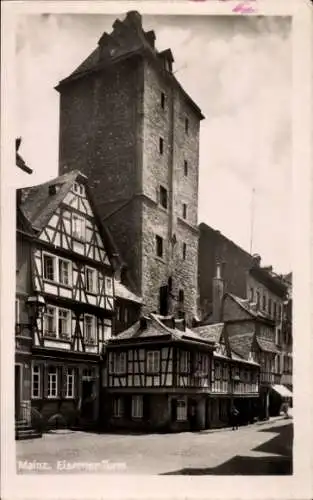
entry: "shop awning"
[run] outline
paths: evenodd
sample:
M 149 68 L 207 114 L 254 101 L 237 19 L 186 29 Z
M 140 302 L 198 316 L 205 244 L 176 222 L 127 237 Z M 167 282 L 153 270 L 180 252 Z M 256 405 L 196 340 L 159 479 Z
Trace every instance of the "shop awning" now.
M 282 385 L 278 385 L 272 385 L 271 388 L 281 396 L 284 397 L 292 398 L 292 392 L 286 387 Z

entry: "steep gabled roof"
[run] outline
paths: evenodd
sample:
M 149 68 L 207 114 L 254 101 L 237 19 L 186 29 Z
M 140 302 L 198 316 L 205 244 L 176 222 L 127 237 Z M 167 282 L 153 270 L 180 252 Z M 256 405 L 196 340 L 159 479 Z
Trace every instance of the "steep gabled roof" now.
M 205 325 L 193 328 L 193 330 L 196 334 L 205 339 L 216 343 L 219 343 L 224 327 L 224 323 L 215 323 L 217 324 Z
M 153 38 L 155 38 L 154 32 L 145 32 L 142 26 L 142 19 L 140 14 L 135 11 L 131 11 L 126 14 L 125 20 L 121 21 L 118 19 L 114 22 L 111 34 L 103 33 L 98 43 L 98 47 L 67 77 L 60 81 L 56 88 L 59 92 L 63 86 L 70 82 L 80 79 L 93 72 L 101 71 L 120 61 L 126 60 L 135 55 L 141 55 L 147 57 L 162 69 L 162 59 L 166 58 L 173 62 L 173 56 L 171 50 L 167 49 L 160 52 L 156 49 L 150 35 L 153 33 Z M 198 106 L 182 87 L 173 73 L 164 71 L 164 73 L 176 87 L 180 89 L 184 97 L 201 119 L 205 118 Z
M 139 321 L 137 322 L 129 328 L 110 340 L 109 343 L 113 343 L 116 344 L 124 340 L 137 340 L 135 339 L 163 337 L 173 341 L 177 341 L 189 343 L 198 343 L 199 345 L 206 346 L 212 349 L 215 343 L 205 339 L 195 333 L 195 332 L 188 328 L 184 330 L 177 328 L 173 317 L 172 320 L 172 327 L 168 327 L 169 319 L 152 313 L 144 317 L 144 321 Z M 165 320 L 167 324 L 164 323 Z
M 77 170 L 73 170 L 65 174 L 40 185 L 19 189 L 17 196 L 19 208 L 35 233 L 40 233 L 48 223 L 50 219 L 65 197 L 70 190 L 74 182 L 77 180 L 85 185 L 86 194 L 92 210 L 99 231 L 105 243 L 108 254 L 110 259 L 114 258 L 119 260 L 120 266 L 124 265 L 120 258 L 117 248 L 109 231 L 105 224 L 102 223 L 97 211 L 91 191 L 88 186 L 87 177 Z M 53 193 L 49 192 L 50 185 L 58 188 Z
M 279 349 L 278 349 L 273 341 L 266 339 L 258 337 L 256 339 L 257 344 L 261 350 L 265 352 L 280 353 Z
M 236 354 L 240 356 L 245 359 L 248 359 L 250 353 L 252 348 L 254 337 L 255 336 L 254 332 L 250 332 L 252 333 L 245 333 L 233 335 L 229 336 L 229 342 L 231 350 Z
M 18 190 L 21 200 L 20 207 L 23 213 L 32 226 L 35 231 L 41 231 L 46 225 L 72 186 L 77 177 L 81 174 L 76 169 L 70 172 L 42 184 Z M 56 190 L 55 194 L 49 194 L 49 187 L 54 185 L 60 188 Z
M 142 298 L 137 295 L 130 290 L 123 284 L 122 285 L 121 281 L 115 279 L 114 282 L 114 289 L 116 297 L 118 297 L 122 299 L 127 300 L 138 303 L 138 304 L 142 304 L 143 302 Z
M 273 320 L 270 315 L 269 315 L 262 311 L 256 309 L 256 307 L 252 305 L 250 301 L 248 299 L 244 299 L 235 295 L 230 293 L 226 293 L 224 297 L 228 296 L 246 312 L 252 317 L 255 318 L 266 320 L 273 322 Z

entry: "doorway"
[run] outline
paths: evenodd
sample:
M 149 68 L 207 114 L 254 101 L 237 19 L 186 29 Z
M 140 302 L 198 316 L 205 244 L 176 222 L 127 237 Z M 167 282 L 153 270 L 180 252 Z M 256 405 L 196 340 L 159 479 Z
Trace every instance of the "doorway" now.
M 15 364 L 15 419 L 18 419 L 20 416 L 21 394 L 21 365 L 17 364 Z
M 89 380 L 83 380 L 82 383 L 82 405 L 81 414 L 82 418 L 88 419 L 92 419 L 93 417 L 94 400 L 93 397 L 93 386 L 94 382 Z

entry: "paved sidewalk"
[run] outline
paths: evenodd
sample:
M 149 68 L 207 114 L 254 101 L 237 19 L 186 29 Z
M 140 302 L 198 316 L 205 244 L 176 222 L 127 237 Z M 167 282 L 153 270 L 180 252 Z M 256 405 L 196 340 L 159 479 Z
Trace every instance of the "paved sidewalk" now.
M 83 472 L 141 474 L 244 474 L 290 474 L 292 467 L 292 450 L 293 430 L 292 419 L 278 418 L 242 427 L 237 432 L 230 429 L 220 429 L 215 431 L 185 432 L 174 434 L 97 434 L 66 431 L 44 435 L 42 439 L 17 442 L 17 468 L 19 473 L 66 473 Z

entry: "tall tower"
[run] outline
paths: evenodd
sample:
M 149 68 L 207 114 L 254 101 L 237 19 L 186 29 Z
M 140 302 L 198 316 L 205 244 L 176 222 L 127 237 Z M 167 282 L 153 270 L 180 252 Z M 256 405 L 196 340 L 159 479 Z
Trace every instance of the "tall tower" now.
M 59 170 L 61 174 L 73 169 L 78 169 L 88 176 L 102 218 L 108 226 L 126 264 L 137 290 L 143 297 L 146 311 L 156 311 L 166 314 L 184 312 L 188 322 L 197 312 L 197 262 L 198 240 L 197 219 L 198 201 L 199 129 L 203 115 L 198 107 L 183 89 L 172 72 L 173 55 L 170 49 L 159 52 L 155 47 L 155 32 L 144 32 L 140 13 L 129 11 L 123 21 L 115 20 L 111 34 L 103 33 L 94 52 L 69 76 L 61 81 L 56 88 L 60 94 L 60 129 Z

